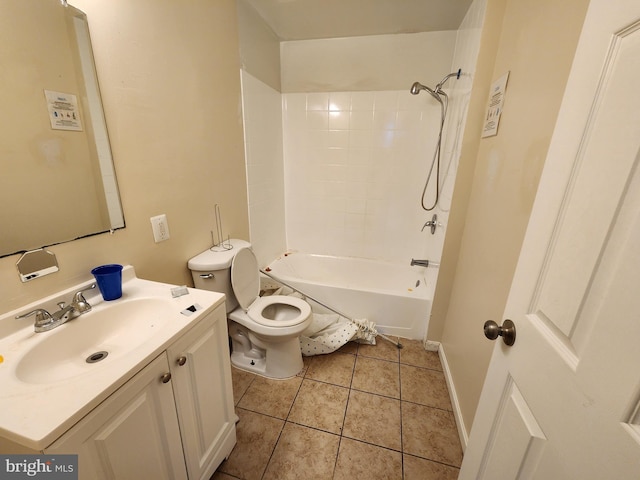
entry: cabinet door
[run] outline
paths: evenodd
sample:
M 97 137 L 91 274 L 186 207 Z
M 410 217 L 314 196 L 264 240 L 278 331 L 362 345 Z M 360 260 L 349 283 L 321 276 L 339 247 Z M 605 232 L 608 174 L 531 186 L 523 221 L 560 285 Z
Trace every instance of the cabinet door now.
M 165 353 L 163 353 L 50 446 L 44 452 L 62 454 L 79 454 L 79 479 L 115 479 L 119 480 L 150 479 L 187 479 L 171 381 L 163 383 L 163 376 L 170 371 Z
M 173 377 L 173 390 L 179 418 L 188 473 L 191 480 L 202 479 L 209 479 L 221 462 L 228 456 L 236 441 L 235 423 L 236 419 L 233 402 L 226 316 L 223 305 L 212 312 L 193 329 L 172 345 L 167 351 Z

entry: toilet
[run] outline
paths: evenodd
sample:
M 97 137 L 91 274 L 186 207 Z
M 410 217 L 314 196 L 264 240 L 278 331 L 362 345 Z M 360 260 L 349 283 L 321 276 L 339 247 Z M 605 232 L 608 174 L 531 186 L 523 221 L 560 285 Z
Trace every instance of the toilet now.
M 238 368 L 272 378 L 282 379 L 293 377 L 303 369 L 303 363 L 299 340 L 299 336 L 310 324 L 312 320 L 311 306 L 305 301 L 296 297 L 277 295 L 259 297 L 260 284 L 259 265 L 249 242 L 237 239 L 231 239 L 226 246 L 215 246 L 190 259 L 188 263 L 196 288 L 220 292 L 226 294 L 226 306 L 229 334 L 232 345 L 231 363 Z

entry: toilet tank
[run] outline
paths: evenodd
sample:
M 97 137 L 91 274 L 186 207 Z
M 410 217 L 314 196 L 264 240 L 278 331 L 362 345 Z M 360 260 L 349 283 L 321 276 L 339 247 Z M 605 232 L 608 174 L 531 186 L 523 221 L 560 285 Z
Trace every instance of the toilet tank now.
M 195 288 L 200 289 L 224 293 L 226 297 L 225 301 L 226 311 L 228 313 L 233 310 L 238 306 L 238 302 L 233 292 L 230 276 L 230 268 L 217 270 L 210 269 L 204 270 L 191 270 Z
M 227 249 L 220 247 L 213 247 L 190 259 L 187 265 L 191 271 L 195 288 L 223 293 L 227 296 L 225 302 L 227 313 L 235 309 L 239 305 L 232 288 L 231 279 L 231 265 L 236 252 L 243 247 L 250 247 L 250 243 L 243 240 L 235 239 L 229 240 L 232 249 Z

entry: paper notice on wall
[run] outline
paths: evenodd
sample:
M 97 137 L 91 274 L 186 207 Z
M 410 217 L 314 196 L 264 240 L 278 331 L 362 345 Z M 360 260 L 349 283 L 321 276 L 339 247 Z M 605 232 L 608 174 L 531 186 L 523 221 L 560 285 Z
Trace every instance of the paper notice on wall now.
M 502 111 L 509 72 L 507 72 L 492 84 L 488 103 L 486 116 L 482 133 L 482 138 L 497 135 L 498 127 Z
M 83 131 L 76 95 L 64 93 L 44 90 L 52 129 L 62 130 Z

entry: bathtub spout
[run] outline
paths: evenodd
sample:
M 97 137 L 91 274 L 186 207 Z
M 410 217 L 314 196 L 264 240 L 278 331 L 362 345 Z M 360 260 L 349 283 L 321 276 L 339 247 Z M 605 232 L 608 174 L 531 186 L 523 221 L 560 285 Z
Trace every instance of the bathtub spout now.
M 428 267 L 430 262 L 428 261 L 430 260 L 421 260 L 413 259 L 412 257 L 411 261 L 410 266 L 417 266 Z
M 436 268 L 440 267 L 440 263 L 438 262 L 433 261 L 429 260 L 424 260 L 412 259 L 410 265 L 413 266 L 415 265 L 425 267 L 432 267 Z

